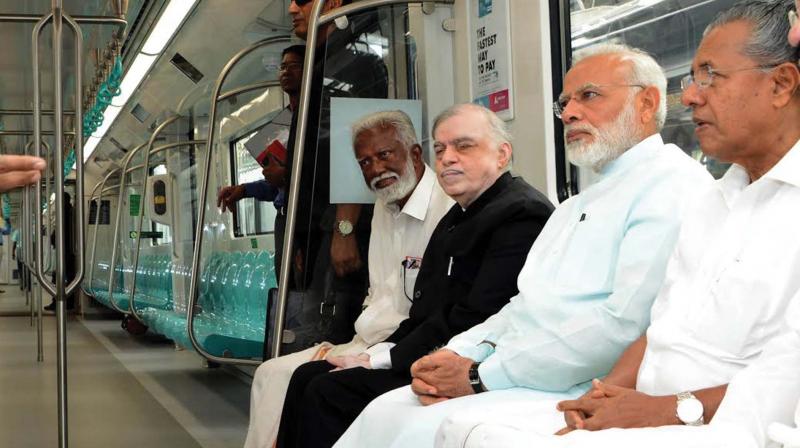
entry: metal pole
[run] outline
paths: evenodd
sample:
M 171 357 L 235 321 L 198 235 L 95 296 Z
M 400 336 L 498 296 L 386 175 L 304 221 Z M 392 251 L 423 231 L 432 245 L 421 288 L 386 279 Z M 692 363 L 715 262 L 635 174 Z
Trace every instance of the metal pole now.
M 77 269 L 71 282 L 65 286 L 65 294 L 70 295 L 79 287 L 84 277 L 85 251 L 85 216 L 83 142 L 82 138 L 83 132 L 83 119 L 75 119 L 74 123 L 76 136 L 73 149 L 76 162 L 75 202 L 73 215 L 74 221 L 73 230 L 75 234 L 73 241 L 75 252 L 77 259 L 73 261 Z M 74 109 L 78 117 L 83 117 L 82 108 L 82 67 L 83 33 L 77 22 L 68 15 L 64 15 L 64 19 L 73 31 L 75 42 L 75 55 L 74 59 L 75 69 L 74 79 L 75 87 Z M 60 163 L 57 168 L 63 174 L 63 167 Z M 61 114 L 60 108 L 57 113 Z M 63 120 L 63 116 L 58 118 Z
M 170 143 L 153 149 L 148 152 L 145 157 L 145 161 L 142 166 L 144 169 L 143 177 L 142 194 L 143 202 L 139 210 L 138 223 L 136 232 L 134 256 L 131 291 L 129 302 L 129 310 L 131 315 L 140 322 L 144 323 L 141 316 L 137 312 L 135 306 L 136 276 L 137 277 L 141 238 L 141 230 L 144 213 L 144 206 L 147 202 L 146 197 L 146 192 L 147 182 L 149 175 L 149 157 L 153 154 L 169 149 L 185 146 L 193 146 L 205 143 L 205 140 L 193 140 L 189 141 Z M 175 116 L 172 121 L 168 120 L 164 122 L 160 128 L 155 131 L 149 145 L 152 145 L 155 136 L 160 133 L 163 127 L 178 119 L 181 116 Z
M 55 203 L 56 216 L 55 235 L 56 256 L 55 285 L 56 293 L 55 297 L 57 328 L 57 365 L 58 411 L 58 442 L 60 448 L 68 448 L 68 413 L 67 374 L 66 319 L 64 278 L 65 270 L 65 230 L 63 225 L 65 216 L 63 196 L 64 190 L 63 158 L 63 117 L 61 112 L 63 108 L 62 75 L 63 17 L 62 0 L 52 0 L 53 11 L 52 32 L 53 64 L 54 124 L 55 143 L 54 148 L 56 192 Z M 80 72 L 80 67 L 76 67 L 76 72 Z
M 116 276 L 114 275 L 116 267 L 117 256 L 121 223 L 122 219 L 122 205 L 124 201 L 126 177 L 129 164 L 133 158 L 146 144 L 141 144 L 130 151 L 126 156 L 123 163 L 118 196 L 117 211 L 115 221 L 114 234 L 113 238 L 111 259 L 109 269 L 109 277 L 108 286 L 109 302 L 114 310 L 127 315 L 129 313 L 117 306 L 114 300 L 113 292 L 115 285 Z
M 0 137 L 5 136 L 33 136 L 35 131 L 25 130 L 4 130 L 0 132 Z M 55 135 L 55 131 L 40 131 L 38 135 Z M 71 131 L 67 131 L 62 133 L 64 135 L 74 135 L 75 133 Z
M 19 109 L 0 109 L 0 115 L 7 116 L 33 116 L 33 110 Z M 40 113 L 42 115 L 54 115 L 54 110 L 41 110 Z M 64 111 L 62 115 L 69 116 L 74 116 L 76 112 L 72 111 Z
M 221 72 L 217 79 L 210 107 L 208 136 L 206 140 L 206 153 L 205 164 L 201 172 L 202 176 L 198 206 L 198 214 L 196 226 L 194 250 L 191 267 L 190 285 L 187 308 L 187 330 L 191 344 L 200 355 L 209 360 L 226 364 L 236 363 L 241 364 L 257 365 L 261 362 L 250 360 L 233 360 L 216 356 L 207 352 L 199 343 L 194 334 L 194 310 L 197 300 L 198 276 L 204 231 L 203 224 L 205 217 L 206 204 L 213 151 L 213 144 L 216 126 L 217 103 L 220 96 L 222 87 L 230 71 L 243 57 L 261 47 L 272 44 L 290 42 L 290 37 L 271 37 L 256 43 L 242 50 L 229 60 Z
M 117 25 L 123 25 L 127 26 L 127 22 L 124 18 L 109 16 L 73 16 L 72 18 L 78 23 Z M 29 14 L 0 14 L 0 22 L 33 23 L 37 23 L 42 17 L 41 15 Z
M 88 277 L 88 293 L 93 296 L 93 277 L 95 260 L 97 236 L 99 224 L 100 202 L 98 202 L 96 206 L 95 223 L 94 231 L 92 239 L 92 246 Z M 94 187 L 90 196 L 90 203 L 95 200 L 95 195 L 99 187 L 100 192 L 97 196 L 98 200 L 102 197 L 102 191 L 108 179 L 114 174 L 119 171 L 119 168 L 112 170 L 98 183 Z

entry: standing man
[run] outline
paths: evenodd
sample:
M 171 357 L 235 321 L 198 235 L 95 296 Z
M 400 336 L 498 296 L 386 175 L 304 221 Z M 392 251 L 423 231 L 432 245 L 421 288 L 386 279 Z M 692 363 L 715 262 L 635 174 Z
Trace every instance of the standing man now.
M 564 90 L 554 105 L 555 114 L 563 121 L 568 157 L 575 165 L 593 170 L 599 177 L 595 183 L 559 206 L 531 250 L 517 281 L 521 292 L 497 314 L 451 339 L 444 348 L 412 364 L 413 386 L 388 393 L 371 403 L 338 443 L 338 447 L 432 446 L 437 428 L 450 414 L 467 409 L 478 412 L 515 402 L 537 400 L 544 396 L 575 397 L 587 390 L 590 380 L 609 371 L 618 355 L 648 327 L 651 306 L 664 278 L 667 261 L 676 241 L 687 196 L 711 183 L 711 175 L 674 145 L 665 145 L 659 134 L 666 120 L 666 78 L 660 66 L 646 52 L 620 45 L 600 45 L 576 53 L 564 81 Z
M 357 356 L 370 346 L 384 341 L 408 315 L 415 280 L 423 261 L 423 254 L 431 234 L 441 218 L 454 203 L 443 191 L 436 181 L 434 173 L 424 162 L 413 125 L 409 117 L 401 111 L 377 112 L 364 117 L 353 125 L 353 147 L 366 184 L 377 196 L 373 218 L 369 254 L 370 287 L 364 308 L 355 324 L 356 335 L 349 343 L 336 345 L 326 342 L 303 351 L 266 361 L 255 373 L 251 397 L 250 425 L 245 448 L 271 448 L 276 439 L 282 406 L 291 375 L 297 367 L 309 361 L 326 358 L 335 363 L 344 357 Z
M 442 189 L 458 203 L 444 216 L 432 235 L 410 298 L 413 302 L 408 316 L 385 341 L 369 348 L 361 355 L 308 363 L 297 369 L 292 377 L 284 407 L 277 444 L 279 448 L 331 446 L 364 407 L 379 394 L 411 382 L 409 367 L 415 360 L 444 343 L 453 335 L 481 322 L 502 307 L 517 291 L 515 280 L 530 247 L 550 215 L 553 207 L 544 196 L 522 180 L 509 174 L 512 152 L 510 138 L 504 122 L 489 110 L 475 104 L 460 104 L 445 110 L 434 121 L 433 130 L 437 177 Z

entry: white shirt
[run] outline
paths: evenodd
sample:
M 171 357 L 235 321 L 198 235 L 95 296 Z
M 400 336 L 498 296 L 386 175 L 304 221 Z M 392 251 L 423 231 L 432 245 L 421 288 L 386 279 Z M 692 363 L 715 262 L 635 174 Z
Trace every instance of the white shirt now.
M 483 383 L 491 390 L 520 386 L 547 391 L 564 391 L 607 373 L 624 349 L 644 332 L 649 323 L 650 308 L 663 281 L 668 259 L 676 241 L 686 197 L 694 191 L 705 189 L 714 181 L 705 169 L 674 145 L 665 145 L 659 135 L 655 134 L 638 143 L 605 167 L 596 183 L 557 207 L 533 245 L 518 278 L 519 293 L 504 308 L 481 324 L 451 339 L 447 348 L 481 363 L 479 371 Z
M 800 141 L 770 171 L 752 184 L 743 168 L 735 165 L 703 195 L 683 224 L 676 249 L 671 258 L 664 284 L 652 308 L 651 325 L 647 333 L 647 348 L 638 374 L 637 389 L 654 396 L 727 384 L 734 375 L 758 357 L 767 341 L 775 337 L 782 329 L 784 313 L 790 300 L 800 289 Z
M 371 226 L 371 235 L 368 255 L 370 287 L 363 304 L 364 308 L 355 323 L 356 334 L 351 342 L 334 348 L 330 354 L 351 353 L 381 342 L 394 332 L 402 321 L 408 317 L 415 282 L 428 241 L 438 223 L 455 202 L 445 194 L 437 182 L 435 173 L 426 165 L 424 173 L 402 210 L 394 204 L 387 204 L 380 199 L 376 200 Z

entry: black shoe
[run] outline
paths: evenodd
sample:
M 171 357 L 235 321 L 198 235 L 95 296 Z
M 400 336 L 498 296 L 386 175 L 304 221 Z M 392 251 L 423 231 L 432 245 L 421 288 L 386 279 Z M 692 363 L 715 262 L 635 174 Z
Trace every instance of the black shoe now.
M 5 293 L 5 290 L 0 290 L 0 294 L 3 293 Z
M 55 310 L 56 305 L 55 302 L 52 302 L 52 303 L 48 305 L 43 307 L 44 310 L 54 312 Z

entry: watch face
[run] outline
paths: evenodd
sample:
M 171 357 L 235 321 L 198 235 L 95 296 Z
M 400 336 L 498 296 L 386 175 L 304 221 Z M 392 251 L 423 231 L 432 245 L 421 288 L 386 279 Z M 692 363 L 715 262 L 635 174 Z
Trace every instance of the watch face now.
M 703 415 L 703 406 L 701 402 L 695 398 L 688 398 L 678 403 L 677 411 L 678 417 L 681 421 L 688 424 L 689 423 L 695 422 L 701 419 Z
M 338 229 L 341 234 L 345 235 L 349 235 L 353 231 L 353 227 L 352 223 L 346 220 L 343 220 L 338 223 Z

